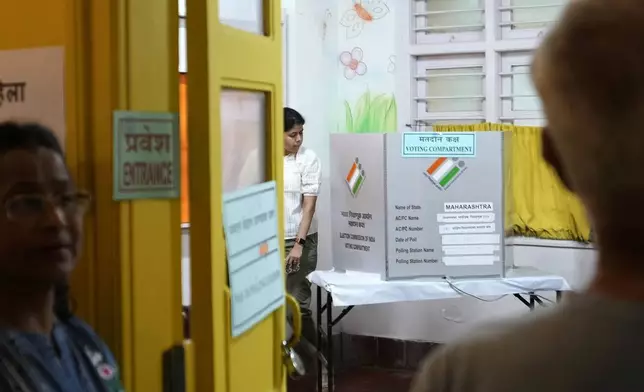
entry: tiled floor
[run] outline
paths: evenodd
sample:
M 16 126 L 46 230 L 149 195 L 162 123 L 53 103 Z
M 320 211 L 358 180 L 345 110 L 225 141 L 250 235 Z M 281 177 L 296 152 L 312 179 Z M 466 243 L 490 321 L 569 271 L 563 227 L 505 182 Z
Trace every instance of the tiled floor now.
M 368 368 L 350 370 L 336 375 L 335 392 L 406 392 L 409 388 L 413 374 L 411 371 L 396 371 Z M 288 388 L 288 392 L 316 392 L 315 379 L 313 376 L 301 380 L 289 382 Z

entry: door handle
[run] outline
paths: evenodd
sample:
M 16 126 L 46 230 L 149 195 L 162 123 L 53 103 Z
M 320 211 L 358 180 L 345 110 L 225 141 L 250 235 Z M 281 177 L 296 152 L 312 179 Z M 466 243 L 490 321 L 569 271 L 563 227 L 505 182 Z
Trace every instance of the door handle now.
M 298 344 L 301 338 L 302 330 L 302 315 L 299 303 L 295 297 L 287 293 L 285 296 L 286 307 L 290 309 L 291 311 L 293 323 L 292 326 L 293 332 L 286 345 L 291 348 Z
M 302 331 L 302 319 L 301 310 L 298 301 L 292 295 L 286 294 L 285 298 L 286 302 L 286 306 L 290 308 L 293 322 L 292 327 L 292 334 L 288 340 L 282 341 L 282 351 L 283 363 L 287 370 L 289 377 L 296 379 L 302 377 L 306 372 L 303 362 L 299 355 L 295 352 L 294 347 L 300 342 Z
M 294 351 L 293 347 L 299 343 L 302 333 L 302 316 L 300 307 L 298 301 L 292 295 L 286 294 L 285 299 L 286 307 L 290 308 L 293 320 L 292 329 L 293 329 L 292 334 L 288 340 L 284 340 L 281 342 L 281 346 L 283 365 L 287 368 L 287 373 L 291 378 L 296 379 L 304 375 L 306 372 L 303 361 L 298 354 Z M 230 325 L 230 310 L 231 292 L 229 288 L 225 286 L 225 292 L 227 299 L 226 303 L 227 303 L 229 307 L 226 311 L 227 317 L 227 324 Z

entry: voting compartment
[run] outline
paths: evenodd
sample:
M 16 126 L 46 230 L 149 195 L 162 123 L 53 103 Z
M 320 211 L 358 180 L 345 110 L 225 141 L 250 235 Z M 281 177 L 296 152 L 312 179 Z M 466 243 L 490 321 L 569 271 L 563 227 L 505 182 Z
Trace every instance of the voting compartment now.
M 510 135 L 502 132 L 424 134 L 423 133 L 355 135 L 351 134 L 332 134 L 332 243 L 335 269 L 379 273 L 385 279 L 408 279 L 426 277 L 498 277 L 504 275 L 504 189 L 507 161 L 504 154 Z

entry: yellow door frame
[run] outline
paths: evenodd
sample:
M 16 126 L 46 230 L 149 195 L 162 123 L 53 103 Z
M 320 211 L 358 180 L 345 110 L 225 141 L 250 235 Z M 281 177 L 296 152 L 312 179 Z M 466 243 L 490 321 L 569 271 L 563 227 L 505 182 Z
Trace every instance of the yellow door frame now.
M 281 391 L 285 389 L 285 372 L 282 365 L 281 344 L 284 337 L 285 312 L 283 307 L 238 339 L 231 339 L 230 308 L 222 217 L 222 171 L 220 97 L 221 90 L 227 88 L 266 93 L 266 179 L 276 181 L 278 190 L 278 216 L 283 216 L 282 189 L 283 138 L 281 130 L 283 122 L 282 98 L 281 9 L 279 0 L 263 1 L 263 24 L 267 35 L 261 36 L 236 29 L 219 22 L 218 0 L 190 0 L 187 5 L 189 134 L 190 194 L 192 292 L 191 333 L 194 343 L 196 391 Z M 283 228 L 279 227 L 279 242 L 283 243 Z

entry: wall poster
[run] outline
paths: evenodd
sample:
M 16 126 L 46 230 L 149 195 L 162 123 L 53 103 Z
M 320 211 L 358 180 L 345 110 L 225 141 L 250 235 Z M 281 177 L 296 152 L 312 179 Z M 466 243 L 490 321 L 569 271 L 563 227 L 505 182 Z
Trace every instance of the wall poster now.
M 0 122 L 12 120 L 23 122 L 37 122 L 52 129 L 64 148 L 65 142 L 66 124 L 65 119 L 65 98 L 64 85 L 65 81 L 64 66 L 64 49 L 60 47 L 44 47 L 40 48 L 0 51 Z

